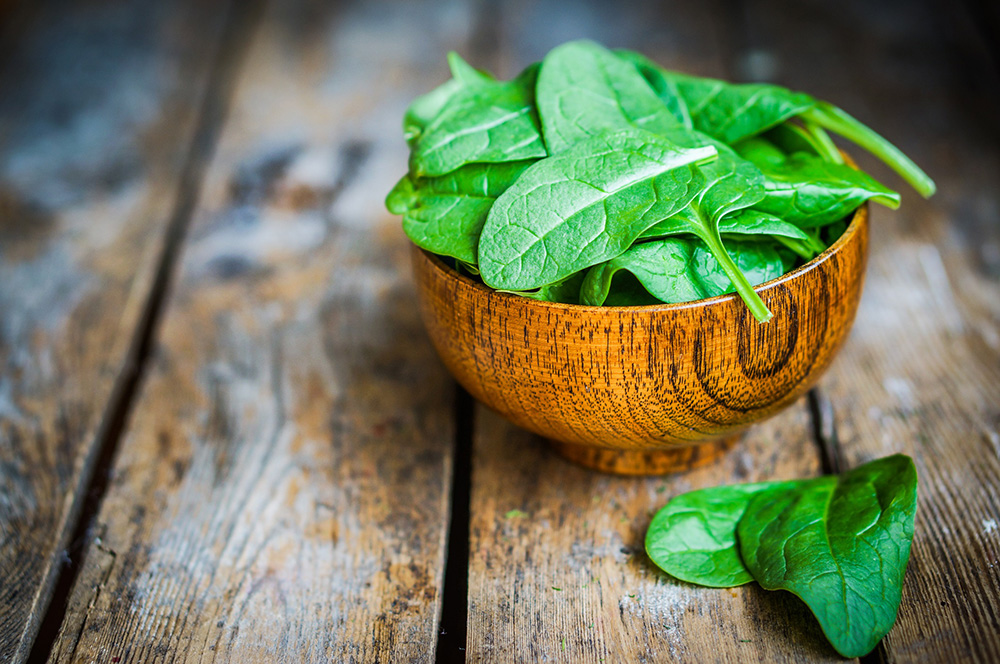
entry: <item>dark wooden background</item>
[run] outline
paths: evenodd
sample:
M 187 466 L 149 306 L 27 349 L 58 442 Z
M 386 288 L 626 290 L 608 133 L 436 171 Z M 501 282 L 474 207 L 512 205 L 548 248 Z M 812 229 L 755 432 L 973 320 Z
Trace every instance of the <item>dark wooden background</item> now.
M 1000 11 L 990 2 L 766 0 L 642 3 L 509 0 L 502 2 L 140 1 L 36 2 L 0 1 L 0 662 L 600 661 L 823 661 L 837 658 L 803 605 L 787 594 L 695 588 L 663 577 L 645 559 L 641 542 L 652 511 L 681 491 L 728 482 L 798 477 L 838 471 L 896 451 L 913 455 L 920 475 L 920 512 L 897 625 L 866 662 L 1000 661 L 1000 157 L 998 149 Z M 880 131 L 930 171 L 940 190 L 929 202 L 906 190 L 900 211 L 873 210 L 873 248 L 864 298 L 849 344 L 811 396 L 754 430 L 716 466 L 664 478 L 622 479 L 575 468 L 457 391 L 430 348 L 415 310 L 405 237 L 381 201 L 406 164 L 399 119 L 411 98 L 444 80 L 447 49 L 507 77 L 560 42 L 580 36 L 641 50 L 671 68 L 742 80 L 772 80 L 832 100 Z M 891 184 L 902 186 L 886 169 L 866 158 L 861 164 Z

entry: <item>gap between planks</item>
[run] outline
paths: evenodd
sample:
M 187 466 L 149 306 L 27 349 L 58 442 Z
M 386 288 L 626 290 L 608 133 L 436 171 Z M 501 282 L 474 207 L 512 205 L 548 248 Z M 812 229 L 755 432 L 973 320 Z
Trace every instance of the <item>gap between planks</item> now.
M 465 661 L 468 615 L 469 538 L 471 511 L 472 455 L 475 421 L 475 401 L 461 386 L 456 386 L 454 406 L 455 433 L 451 485 L 451 512 L 448 527 L 441 609 L 435 658 L 436 664 L 451 664 Z
M 70 594 L 82 568 L 84 555 L 92 538 L 90 528 L 108 488 L 114 461 L 148 362 L 169 290 L 176 274 L 177 259 L 187 234 L 195 207 L 199 198 L 204 174 L 212 157 L 228 112 L 236 77 L 255 28 L 263 12 L 264 0 L 253 0 L 245 3 L 233 1 L 227 9 L 224 27 L 214 59 L 191 145 L 181 171 L 173 210 L 168 220 L 163 248 L 158 258 L 153 282 L 127 353 L 122 373 L 117 377 L 96 434 L 94 450 L 86 459 L 77 484 L 70 493 L 74 498 L 66 520 L 68 534 L 60 543 L 59 549 L 65 552 L 67 562 L 51 581 L 48 600 L 41 608 L 45 615 L 37 624 L 38 629 L 26 662 L 47 662 L 65 617 Z

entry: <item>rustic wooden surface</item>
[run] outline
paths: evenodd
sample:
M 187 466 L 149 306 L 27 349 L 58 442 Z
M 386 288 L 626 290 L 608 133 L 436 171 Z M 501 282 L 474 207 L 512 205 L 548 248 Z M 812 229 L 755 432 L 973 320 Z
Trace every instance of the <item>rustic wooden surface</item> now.
M 145 385 L 122 445 L 82 577 L 70 599 L 70 612 L 53 650 L 52 661 L 147 661 L 212 659 L 218 661 L 415 661 L 428 658 L 436 641 L 450 480 L 452 386 L 423 336 L 408 274 L 407 244 L 395 220 L 382 208 L 385 187 L 406 160 L 395 126 L 409 97 L 440 78 L 442 62 L 429 56 L 457 45 L 460 29 L 429 38 L 446 13 L 432 3 L 412 7 L 389 22 L 374 5 L 323 9 L 304 3 L 273 3 L 253 34 L 215 160 L 211 166 Z M 382 53 L 373 47 L 395 37 L 407 23 L 415 37 Z
M 653 512 L 672 497 L 686 491 L 724 483 L 805 477 L 822 474 L 818 448 L 812 442 L 808 407 L 805 398 L 777 418 L 755 428 L 717 465 L 662 478 L 624 478 L 601 474 L 575 466 L 549 450 L 544 441 L 517 428 L 481 407 L 477 410 L 473 461 L 469 564 L 468 661 L 491 662 L 821 661 L 838 660 L 807 611 L 788 594 L 765 592 L 754 584 L 733 589 L 706 589 L 670 579 L 658 571 L 645 556 L 643 540 Z
M 14 47 L 5 31 L 0 66 L 0 527 L 0 662 L 25 658 L 65 563 L 80 553 L 73 536 L 102 443 L 110 435 L 137 367 L 139 340 L 163 257 L 170 243 L 198 118 L 225 16 L 221 4 L 182 1 L 165 4 L 37 8 L 15 24 L 29 33 Z
M 1000 224 L 997 55 L 981 31 L 996 28 L 980 3 L 715 0 L 671 4 L 578 2 L 271 2 L 266 5 L 165 1 L 161 4 L 3 5 L 0 114 L 0 661 L 25 661 L 40 622 L 31 660 L 65 662 L 234 661 L 823 661 L 837 658 L 806 609 L 787 593 L 697 588 L 670 580 L 645 561 L 641 543 L 653 510 L 684 490 L 723 483 L 819 475 L 900 450 L 915 456 L 921 480 L 917 529 L 898 624 L 866 662 L 1000 661 Z M 559 42 L 583 36 L 642 50 L 665 64 L 701 74 L 774 80 L 830 98 L 870 123 L 928 168 L 941 190 L 929 203 L 907 191 L 900 211 L 873 210 L 871 264 L 854 332 L 817 391 L 751 432 L 716 465 L 662 478 L 619 478 L 592 473 L 560 459 L 541 441 L 455 393 L 418 320 L 406 240 L 381 200 L 406 163 L 398 120 L 410 98 L 446 78 L 443 52 L 454 47 L 476 63 L 508 76 Z M 898 186 L 891 174 L 870 159 L 861 164 Z

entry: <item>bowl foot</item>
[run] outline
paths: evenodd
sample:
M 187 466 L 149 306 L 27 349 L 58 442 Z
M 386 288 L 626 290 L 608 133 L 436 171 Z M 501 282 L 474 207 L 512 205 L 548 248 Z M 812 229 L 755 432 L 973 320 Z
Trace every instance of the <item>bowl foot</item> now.
M 680 446 L 673 449 L 639 450 L 619 450 L 567 443 L 550 440 L 551 447 L 559 454 L 570 461 L 586 467 L 604 472 L 622 475 L 658 475 L 688 470 L 708 464 L 716 460 L 733 446 L 740 439 L 740 434 L 718 441 L 694 445 Z

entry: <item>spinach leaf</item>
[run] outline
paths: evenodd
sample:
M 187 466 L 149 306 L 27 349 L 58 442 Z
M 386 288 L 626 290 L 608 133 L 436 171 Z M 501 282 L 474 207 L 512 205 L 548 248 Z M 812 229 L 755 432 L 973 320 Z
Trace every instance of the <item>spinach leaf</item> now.
M 766 589 L 785 589 L 799 596 L 817 617 L 826 636 L 838 652 L 849 658 L 869 653 L 894 624 L 900 601 L 903 579 L 914 530 L 917 478 L 912 460 L 901 454 L 868 463 L 838 477 L 826 477 L 801 484 L 797 489 L 775 488 L 754 495 L 736 529 L 741 557 L 754 578 Z
M 843 164 L 837 164 L 803 153 L 796 153 L 781 163 L 765 162 L 757 164 L 767 178 L 765 184 L 766 196 L 754 205 L 754 209 L 773 215 L 804 228 L 815 228 L 838 220 L 850 214 L 867 200 L 880 203 L 892 209 L 899 207 L 900 196 L 865 173 Z
M 612 282 L 611 289 L 603 306 L 646 306 L 664 304 L 660 300 L 650 294 L 638 280 L 629 272 L 620 272 Z
M 744 274 L 739 269 L 725 249 L 719 229 L 720 220 L 728 214 L 758 203 L 764 196 L 764 177 L 760 170 L 750 162 L 742 159 L 726 145 L 715 144 L 719 155 L 719 159 L 698 167 L 705 179 L 705 184 L 687 206 L 674 215 L 674 222 L 702 240 L 731 281 L 735 289 L 758 321 L 764 322 L 770 319 L 772 315 Z M 699 139 L 694 133 L 681 131 L 671 132 L 671 137 L 680 142 Z
M 658 136 L 637 128 L 622 132 L 594 136 L 561 153 L 533 163 L 495 202 L 484 225 L 479 250 L 479 264 L 484 282 L 493 288 L 518 291 L 535 289 L 558 281 L 573 273 L 623 253 L 643 231 L 660 220 L 675 214 L 703 190 L 704 180 L 695 165 L 717 156 L 715 147 L 681 148 Z
M 766 164 L 781 164 L 787 159 L 788 154 L 776 144 L 767 138 L 760 136 L 756 136 L 737 143 L 733 146 L 733 150 L 741 157 L 759 166 Z M 780 125 L 784 127 L 788 125 Z
M 678 122 L 635 68 L 598 44 L 587 41 L 574 41 L 555 48 L 543 60 L 538 77 L 536 97 L 546 145 L 550 154 L 558 154 L 582 140 L 606 132 L 623 130 L 633 126 L 659 134 L 677 126 Z
M 733 84 L 714 79 L 697 77 L 666 70 L 637 53 L 622 50 L 617 54 L 637 66 L 667 105 L 677 96 L 683 100 L 694 128 L 718 140 L 731 144 L 764 131 L 813 107 L 817 101 L 809 95 L 794 92 L 779 86 L 764 84 Z
M 791 482 L 765 482 L 715 487 L 688 492 L 674 498 L 655 514 L 646 535 L 645 548 L 650 560 L 668 574 L 681 580 L 705 586 L 725 588 L 742 585 L 754 581 L 753 577 L 744 565 L 737 546 L 736 529 L 752 498 L 762 490 L 794 486 Z
M 532 162 L 519 161 L 496 164 L 470 164 L 437 178 L 414 178 L 405 175 L 387 196 L 386 205 L 390 212 L 403 215 L 403 228 L 408 237 L 418 246 L 439 255 L 450 256 L 472 265 L 477 264 L 479 237 L 488 213 L 498 195 L 503 193 Z
M 584 279 L 585 271 L 580 271 L 556 282 L 542 287 L 535 291 L 523 291 L 516 294 L 536 300 L 568 304 L 580 304 L 580 289 Z
M 593 267 L 587 273 L 580 290 L 581 304 L 603 305 L 612 292 L 617 275 L 623 270 L 632 274 L 650 295 L 665 303 L 688 302 L 723 294 L 733 289 L 729 277 L 712 253 L 698 239 L 674 237 L 635 244 L 622 255 Z M 732 240 L 726 247 L 728 254 L 748 280 L 754 285 L 776 278 L 784 273 L 784 262 L 774 247 L 758 242 Z
M 721 220 L 718 225 L 719 232 L 723 235 L 762 235 L 779 236 L 800 239 L 808 239 L 808 235 L 797 226 L 771 215 L 752 208 L 744 208 L 728 215 Z M 670 218 L 657 223 L 642 234 L 639 239 L 646 239 L 662 237 L 686 233 L 690 232 L 685 222 L 675 218 Z
M 901 151 L 884 138 L 843 110 L 826 102 L 817 102 L 814 108 L 809 109 L 802 114 L 803 119 L 840 135 L 872 153 L 897 173 L 925 198 L 930 197 L 937 188 L 931 178 Z
M 662 302 L 671 303 L 694 301 L 706 297 L 690 270 L 694 247 L 690 239 L 670 238 L 663 240 L 636 244 L 619 256 L 594 266 L 588 270 L 580 291 L 580 304 L 595 306 L 603 305 L 611 292 L 613 278 L 620 271 L 625 270 L 631 273 L 645 289 Z
M 535 112 L 533 91 L 538 67 L 533 65 L 511 82 L 495 81 L 475 72 L 482 79 L 474 83 L 474 75 L 467 72 L 461 73 L 462 81 L 445 101 L 445 105 L 419 133 L 419 138 L 414 142 L 410 158 L 410 173 L 416 176 L 440 176 L 469 163 L 491 163 L 539 158 L 546 155 Z
M 780 277 L 785 271 L 785 266 L 781 256 L 773 244 L 758 241 L 740 240 L 732 238 L 727 240 L 727 253 L 751 285 L 755 286 Z M 706 297 L 712 297 L 733 291 L 734 287 L 728 273 L 711 252 L 697 242 L 693 257 L 694 261 L 693 267 L 699 283 L 706 293 Z
M 744 140 L 733 147 L 746 158 L 757 163 L 757 159 L 745 153 L 745 149 L 755 150 L 759 145 L 758 141 L 765 141 L 776 148 L 784 156 L 776 161 L 782 161 L 784 157 L 798 152 L 802 152 L 820 157 L 832 163 L 843 164 L 844 160 L 842 155 L 822 128 L 812 123 L 806 123 L 804 127 L 791 122 L 785 122 L 756 137 Z
M 674 79 L 660 74 L 663 70 L 652 61 L 637 52 L 621 49 L 613 52 L 619 57 L 634 66 L 646 80 L 652 89 L 682 127 L 690 129 L 694 128 L 689 109 L 678 88 Z
M 804 93 L 794 92 L 780 86 L 764 84 L 732 84 L 709 78 L 700 78 L 663 69 L 642 56 L 628 51 L 618 51 L 619 56 L 637 64 L 656 91 L 667 90 L 665 105 L 677 94 L 682 98 L 690 114 L 694 128 L 725 143 L 732 144 L 765 131 L 794 117 L 840 135 L 872 153 L 900 175 L 924 197 L 932 195 L 936 188 L 933 181 L 914 162 L 888 141 L 838 107 L 818 100 Z M 836 151 L 820 135 L 815 139 L 826 145 L 820 152 L 837 162 Z
M 404 137 L 411 150 L 419 140 L 425 129 L 434 119 L 462 86 L 460 82 L 454 79 L 449 79 L 448 81 L 431 91 L 416 98 L 407 109 L 404 115 L 403 122 Z
M 447 56 L 449 66 L 453 79 L 463 84 L 472 85 L 495 82 L 495 78 L 491 75 L 487 73 L 474 68 L 463 59 L 456 52 L 452 51 Z

